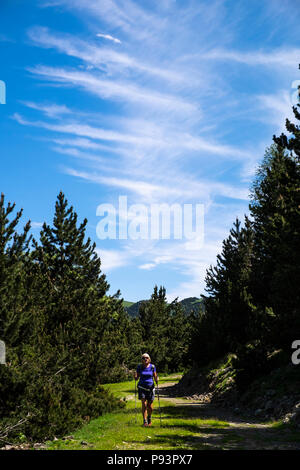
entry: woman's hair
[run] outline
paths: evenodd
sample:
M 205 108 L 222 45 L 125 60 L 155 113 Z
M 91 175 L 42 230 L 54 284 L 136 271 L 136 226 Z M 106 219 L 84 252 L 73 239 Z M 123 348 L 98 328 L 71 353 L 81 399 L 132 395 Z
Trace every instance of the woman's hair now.
M 151 363 L 151 359 L 148 353 L 144 353 L 144 355 L 143 353 L 141 357 L 143 358 L 144 357 L 148 357 Z

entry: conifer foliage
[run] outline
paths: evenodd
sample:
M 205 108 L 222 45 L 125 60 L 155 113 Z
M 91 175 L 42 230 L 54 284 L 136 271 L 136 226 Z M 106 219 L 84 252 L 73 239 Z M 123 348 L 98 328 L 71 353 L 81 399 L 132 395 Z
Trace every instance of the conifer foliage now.
M 194 332 L 191 347 L 194 360 L 202 363 L 221 356 L 227 352 L 235 350 L 239 344 L 243 344 L 248 339 L 250 314 L 248 285 L 251 271 L 251 261 L 253 246 L 253 233 L 251 223 L 245 216 L 245 226 L 241 228 L 241 223 L 239 219 L 235 221 L 227 239 L 223 241 L 223 250 L 217 257 L 217 265 L 208 268 L 206 278 L 206 290 L 210 296 L 203 295 L 205 313 L 199 317 L 200 325 Z
M 168 305 L 166 294 L 166 289 L 162 286 L 155 286 L 150 300 L 141 304 L 139 311 L 139 321 L 142 339 L 142 346 L 143 350 L 148 352 L 157 367 L 159 371 L 177 371 L 187 365 L 188 361 L 187 355 L 188 353 L 188 345 L 190 337 L 190 323 L 183 312 L 182 308 L 176 299 Z
M 291 148 L 290 142 L 282 137 L 280 140 L 275 139 L 275 144 L 268 149 L 253 186 L 250 209 L 254 222 L 254 228 L 255 238 L 252 283 L 253 296 L 256 304 L 260 310 L 269 309 L 271 336 L 264 339 L 279 347 L 290 347 L 295 332 L 295 328 L 299 328 L 300 282 L 300 248 L 299 244 L 300 228 L 300 162 L 298 157 Z M 293 141 L 293 145 L 298 146 L 296 133 Z M 287 142 L 285 147 L 279 146 L 278 142 Z
M 21 234 L 18 234 L 16 230 L 22 215 L 22 210 L 19 211 L 12 220 L 10 220 L 15 208 L 15 204 L 8 203 L 6 207 L 4 194 L 1 194 L 0 203 L 0 310 L 1 314 L 0 321 L 0 337 L 11 349 L 17 347 L 20 342 L 20 337 L 25 340 L 26 330 L 23 314 L 25 315 L 24 310 L 23 295 L 26 288 L 26 282 L 24 274 L 24 269 L 28 252 L 28 248 L 31 237 L 29 236 L 30 222 L 25 225 Z
M 68 207 L 68 202 L 61 192 L 57 199 L 52 227 L 44 224 L 40 237 L 40 244 L 34 240 L 34 249 L 32 256 L 36 271 L 37 285 L 36 291 L 38 295 L 34 304 L 39 306 L 39 311 L 43 316 L 43 334 L 47 335 L 57 354 L 57 347 L 61 348 L 61 368 L 68 364 L 69 372 L 79 383 L 89 386 L 97 381 L 101 362 L 100 345 L 103 334 L 111 319 L 112 311 L 109 303 L 115 303 L 115 299 L 110 299 L 105 295 L 109 287 L 106 281 L 105 275 L 101 273 L 101 262 L 90 239 L 85 240 L 85 230 L 87 219 L 77 226 L 77 216 L 72 207 Z
M 109 286 L 101 269 L 101 262 L 90 239 L 85 239 L 86 220 L 79 224 L 73 207 L 69 206 L 64 194 L 60 193 L 57 198 L 52 228 L 44 223 L 39 242 L 33 238 L 30 251 L 29 222 L 19 236 L 15 230 L 21 216 L 21 210 L 11 222 L 9 218 L 15 205 L 5 207 L 3 195 L 0 201 L 0 258 L 1 292 L 0 301 L 1 339 L 5 341 L 8 351 L 7 366 L 1 366 L 0 413 L 2 420 L 12 431 L 10 438 L 16 437 L 21 430 L 29 439 L 49 438 L 69 432 L 85 420 L 99 415 L 120 405 L 119 401 L 110 395 L 100 385 L 106 381 L 119 380 L 127 376 L 121 360 L 128 361 L 130 356 L 127 338 L 127 330 L 129 323 L 119 299 L 119 292 L 112 296 L 107 295 Z

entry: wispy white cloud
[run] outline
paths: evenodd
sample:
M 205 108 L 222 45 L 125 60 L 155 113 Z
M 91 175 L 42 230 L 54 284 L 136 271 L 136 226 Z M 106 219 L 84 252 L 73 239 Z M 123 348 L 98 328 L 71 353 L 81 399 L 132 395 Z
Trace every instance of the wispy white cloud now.
M 170 302 L 177 296 L 181 299 L 192 296 L 198 296 L 204 292 L 206 271 L 210 264 L 215 264 L 217 255 L 221 250 L 222 246 L 222 240 L 228 235 L 224 229 L 223 233 L 224 237 L 217 240 L 212 240 L 207 242 L 202 246 L 195 245 L 193 250 L 187 249 L 185 240 L 170 243 L 167 245 L 163 246 L 158 243 L 149 243 L 142 249 L 136 249 L 132 245 L 128 244 L 124 247 L 122 252 L 134 263 L 138 262 L 142 259 L 150 261 L 137 265 L 140 270 L 150 271 L 156 268 L 158 269 L 163 265 L 168 266 L 169 271 L 176 268 L 181 274 L 183 280 L 168 290 L 168 279 L 165 279 L 165 284 L 167 288 L 167 297 Z
M 164 187 L 144 181 L 140 181 L 127 179 L 123 179 L 114 177 L 108 177 L 98 174 L 79 171 L 75 170 L 71 168 L 66 168 L 65 171 L 69 174 L 86 180 L 92 182 L 97 183 L 101 185 L 105 185 L 118 188 L 122 190 L 126 190 L 134 193 L 143 200 L 154 200 L 156 194 L 159 194 L 161 198 L 170 196 L 170 194 L 177 195 L 181 192 L 180 188 L 178 189 L 170 187 Z
M 101 268 L 104 273 L 110 272 L 113 270 L 124 266 L 127 265 L 130 260 L 128 258 L 128 254 L 123 251 L 119 250 L 112 250 L 102 249 L 96 248 L 96 252 L 100 258 L 101 260 Z
M 155 268 L 156 264 L 154 263 L 147 263 L 142 265 L 141 266 L 140 264 L 139 269 L 146 270 L 150 270 L 154 268 Z
M 156 25 L 157 28 L 162 22 L 161 18 L 152 13 L 147 12 L 137 4 L 130 0 L 124 0 L 121 2 L 116 2 L 112 0 L 91 0 L 87 3 L 82 0 L 61 0 L 59 4 L 64 5 L 68 8 L 77 9 L 81 12 L 83 9 L 85 14 L 90 14 L 95 19 L 106 22 L 111 27 L 120 29 L 126 33 L 140 40 L 145 40 L 149 34 L 148 29 L 149 25 Z M 145 29 L 144 25 L 147 25 L 147 29 Z
M 283 125 L 290 112 L 289 92 L 275 86 L 284 69 L 289 78 L 299 62 L 299 49 L 288 43 L 281 49 L 257 40 L 240 42 L 240 27 L 252 6 L 242 7 L 240 2 L 228 3 L 221 0 L 176 2 L 171 0 L 153 3 L 130 0 L 46 0 L 43 5 L 48 7 L 60 5 L 60 12 L 76 13 L 87 27 L 78 34 L 54 31 L 42 26 L 31 27 L 28 31 L 29 42 L 44 49 L 43 64 L 26 67 L 32 76 L 60 94 L 66 87 L 78 102 L 79 112 L 62 104 L 26 102 L 26 106 L 43 114 L 42 118 L 28 118 L 17 113 L 13 116 L 20 124 L 47 131 L 51 148 L 62 155 L 74 157 L 70 167 L 60 166 L 60 170 L 73 177 L 100 186 L 107 198 L 126 192 L 133 203 L 188 202 L 205 203 L 206 239 L 202 249 L 194 241 L 131 243 L 118 244 L 120 249 L 99 251 L 104 270 L 118 269 L 128 264 L 135 264 L 140 276 L 153 269 L 163 267 L 181 274 L 183 281 L 169 291 L 170 296 L 198 295 L 204 288 L 205 269 L 214 261 L 231 221 L 247 209 L 249 179 L 253 176 L 259 158 L 263 156 L 266 140 Z M 245 66 L 252 68 L 256 75 L 250 90 L 240 92 L 240 81 L 236 77 L 243 77 Z M 90 113 L 84 99 L 89 94 L 103 111 L 103 115 Z M 252 142 L 258 127 L 268 130 L 259 141 Z M 272 89 L 269 93 L 258 84 L 267 81 L 272 78 Z M 60 53 L 59 66 L 52 65 L 53 52 Z M 232 68 L 236 73 L 231 81 L 228 73 Z M 278 14 L 276 10 L 276 24 L 278 28 Z M 52 50 L 48 57 L 47 48 Z
M 35 221 L 31 222 L 31 228 L 34 229 L 41 229 L 43 225 L 43 222 L 33 222 Z
M 233 61 L 251 66 L 284 67 L 291 67 L 295 70 L 295 65 L 299 62 L 300 52 L 300 48 L 295 48 L 293 49 L 281 49 L 266 51 L 261 50 L 259 51 L 240 51 L 221 49 L 213 49 L 207 52 L 198 55 L 198 58 L 210 60 L 219 60 L 224 62 Z
M 19 113 L 14 113 L 13 118 L 23 125 L 38 127 L 61 133 L 72 134 L 76 136 L 85 137 L 92 139 L 116 142 L 121 142 L 121 143 L 137 145 L 141 144 L 146 145 L 152 143 L 154 146 L 155 140 L 150 137 L 137 136 L 116 131 L 110 129 L 98 128 L 89 125 L 76 122 L 60 123 L 49 123 L 41 121 L 30 121 L 22 117 Z
M 160 201 L 165 202 L 174 197 L 181 198 L 181 200 L 186 200 L 197 197 L 199 201 L 208 203 L 212 194 L 217 195 L 221 195 L 233 199 L 248 200 L 248 190 L 241 187 L 233 186 L 223 183 L 216 183 L 212 181 L 193 181 L 190 179 L 181 178 L 180 184 L 174 186 L 165 184 L 161 185 L 150 183 L 146 181 L 138 181 L 133 179 L 129 179 L 103 176 L 99 174 L 79 171 L 71 168 L 65 168 L 66 173 L 87 180 L 91 182 L 118 188 L 122 190 L 126 190 L 137 195 L 141 201 L 145 200 L 155 202 Z
M 292 110 L 291 91 L 289 92 L 286 90 L 279 90 L 276 94 L 260 95 L 256 97 L 260 109 L 265 111 L 265 115 L 269 124 L 275 127 L 276 133 L 280 133 L 286 131 L 285 124 L 286 119 L 294 120 L 294 115 Z
M 106 39 L 112 41 L 116 43 L 121 44 L 121 41 L 119 39 L 112 36 L 108 34 L 98 33 L 97 36 L 98 37 Z
M 54 33 L 50 32 L 48 28 L 38 26 L 29 29 L 28 34 L 29 38 L 37 45 L 47 48 L 55 48 L 60 52 L 76 58 L 80 59 L 87 64 L 87 70 L 97 68 L 111 75 L 115 73 L 126 75 L 126 70 L 131 70 L 137 72 L 141 72 L 164 79 L 170 82 L 179 82 L 186 83 L 187 80 L 195 80 L 189 76 L 182 70 L 176 70 L 171 67 L 167 68 L 150 63 L 145 62 L 141 59 L 127 53 L 117 51 L 103 47 L 99 47 L 96 43 L 86 41 L 70 35 Z
M 86 152 L 82 152 L 76 148 L 70 147 L 61 146 L 63 147 L 58 146 L 54 146 L 53 145 L 52 150 L 58 153 L 71 156 L 85 161 L 90 161 L 98 164 L 97 165 L 97 166 L 106 162 L 106 159 L 98 155 L 94 155 Z M 106 166 L 106 172 L 108 168 Z
M 47 116 L 53 118 L 51 117 L 56 117 L 67 114 L 71 114 L 71 110 L 66 106 L 65 105 L 49 104 L 43 104 L 25 101 L 21 102 L 26 106 L 33 109 L 37 110 L 43 113 Z
M 69 138 L 71 139 L 63 138 L 56 138 L 51 138 L 46 139 L 56 144 L 62 148 L 68 149 L 70 148 L 74 149 L 76 148 L 85 149 L 93 151 L 97 151 L 96 155 L 99 155 L 99 152 L 112 154 L 116 154 L 119 157 L 127 152 L 123 148 L 115 146 L 111 146 L 103 144 L 84 138 Z
M 140 147 L 144 149 L 147 148 L 153 150 L 156 148 L 163 150 L 179 149 L 189 151 L 202 152 L 244 161 L 251 158 L 253 154 L 248 150 L 239 149 L 233 146 L 220 144 L 200 137 L 191 135 L 188 132 L 183 134 L 169 130 L 163 134 L 158 131 L 158 135 L 153 134 L 151 127 L 149 134 L 146 132 L 141 134 L 135 128 L 135 134 L 123 133 L 108 129 L 99 128 L 78 122 L 69 122 L 49 123 L 41 121 L 29 121 L 23 118 L 19 113 L 15 113 L 13 117 L 21 124 L 30 126 L 39 127 L 53 131 L 93 139 L 122 143 Z M 98 145 L 93 143 L 95 149 Z
M 113 80 L 104 79 L 100 76 L 80 71 L 41 66 L 29 69 L 29 71 L 49 81 L 52 80 L 61 83 L 80 87 L 89 92 L 103 99 L 110 99 L 136 103 L 158 108 L 165 113 L 171 111 L 190 113 L 197 111 L 198 107 L 191 103 L 185 100 L 169 94 L 163 94 L 147 88 L 143 88 L 132 83 L 120 82 Z

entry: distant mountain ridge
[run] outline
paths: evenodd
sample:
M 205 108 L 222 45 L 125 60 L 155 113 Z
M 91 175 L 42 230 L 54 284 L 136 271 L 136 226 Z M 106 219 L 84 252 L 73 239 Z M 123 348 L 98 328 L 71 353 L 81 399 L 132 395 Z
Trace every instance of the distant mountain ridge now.
M 178 302 L 182 307 L 185 313 L 188 314 L 193 310 L 196 312 L 202 311 L 204 310 L 203 306 L 203 302 L 202 299 L 195 297 L 190 297 L 182 300 Z M 124 308 L 131 317 L 137 317 L 139 312 L 140 305 L 144 302 L 149 302 L 149 300 L 141 300 L 137 302 L 122 301 L 124 302 L 123 303 Z

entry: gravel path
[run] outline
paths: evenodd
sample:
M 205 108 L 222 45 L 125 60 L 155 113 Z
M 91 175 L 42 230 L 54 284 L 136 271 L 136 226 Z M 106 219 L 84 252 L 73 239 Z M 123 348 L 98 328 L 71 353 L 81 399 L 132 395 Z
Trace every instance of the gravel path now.
M 205 421 L 202 426 L 200 421 L 199 430 L 201 433 L 201 439 L 204 439 L 208 449 L 245 449 L 300 450 L 300 431 L 288 427 L 282 428 L 277 428 L 267 423 L 262 424 L 256 419 L 238 414 L 228 409 L 217 407 L 209 402 L 189 397 L 179 397 L 175 395 L 174 387 L 175 383 L 167 383 L 159 386 L 159 394 L 162 408 L 165 400 L 174 403 L 178 409 L 178 417 L 193 419 L 212 420 L 226 422 L 228 426 L 221 427 L 217 426 L 213 428 L 213 432 L 208 427 Z

